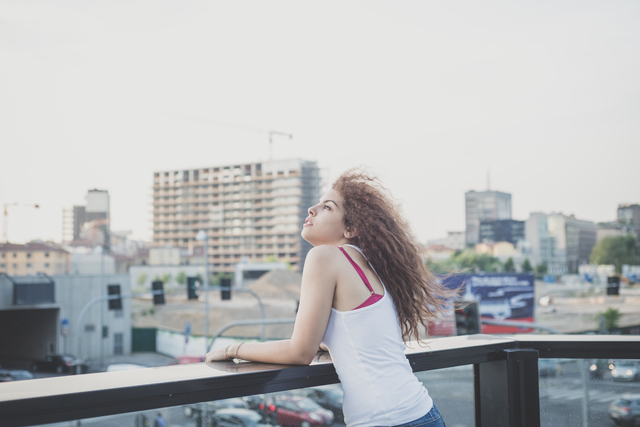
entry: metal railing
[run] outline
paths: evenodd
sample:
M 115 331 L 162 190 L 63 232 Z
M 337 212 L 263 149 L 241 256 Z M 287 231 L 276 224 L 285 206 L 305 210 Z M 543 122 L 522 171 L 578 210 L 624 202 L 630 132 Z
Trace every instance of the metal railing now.
M 310 366 L 290 366 L 269 364 L 224 362 L 181 365 L 131 371 L 77 375 L 0 384 L 0 426 L 22 426 L 74 420 L 266 393 L 337 383 L 338 377 L 327 353 L 320 353 Z M 540 427 L 540 406 L 538 368 L 538 358 L 571 358 L 584 359 L 597 358 L 640 359 L 640 340 L 637 336 L 519 335 L 496 336 L 480 334 L 429 340 L 426 347 L 410 342 L 406 354 L 414 371 L 418 372 L 465 365 L 474 365 L 475 425 L 479 427 Z

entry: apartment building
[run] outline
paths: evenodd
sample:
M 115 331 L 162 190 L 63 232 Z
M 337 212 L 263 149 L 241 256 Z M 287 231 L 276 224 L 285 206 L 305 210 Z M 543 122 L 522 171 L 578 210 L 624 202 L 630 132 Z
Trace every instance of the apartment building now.
M 264 262 L 269 261 L 288 262 L 296 272 L 301 270 L 305 257 L 311 246 L 299 236 L 309 206 L 315 204 L 320 196 L 320 177 L 317 162 L 294 159 L 208 167 L 195 169 L 162 171 L 154 172 L 153 191 L 153 246 L 195 247 L 203 243 L 194 239 L 199 230 L 205 230 L 209 238 L 209 264 L 212 272 L 233 272 L 236 263 L 243 261 Z
M 56 245 L 52 244 L 37 242 L 32 242 L 25 244 L 14 244 L 8 243 L 0 244 L 0 273 L 5 273 L 12 276 L 34 275 L 38 273 L 44 273 L 48 275 L 69 274 L 70 264 L 70 253 L 61 248 Z

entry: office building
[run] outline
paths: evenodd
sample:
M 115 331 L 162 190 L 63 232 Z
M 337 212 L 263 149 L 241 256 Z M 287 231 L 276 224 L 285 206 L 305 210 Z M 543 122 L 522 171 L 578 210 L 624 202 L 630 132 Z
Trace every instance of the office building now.
M 316 204 L 320 195 L 320 177 L 317 162 L 295 159 L 208 167 L 195 169 L 160 171 L 154 172 L 153 191 L 153 246 L 193 247 L 203 245 L 194 239 L 199 230 L 205 230 L 209 238 L 209 265 L 212 272 L 233 272 L 237 263 L 243 261 L 262 262 L 275 261 L 289 263 L 294 270 L 299 271 L 311 246 L 299 236 L 309 206 Z
M 110 249 L 109 217 L 110 219 L 110 199 L 108 191 L 104 190 L 92 189 L 87 192 L 85 205 L 79 205 L 73 206 L 72 210 L 63 210 L 63 240 L 67 241 L 76 240 L 74 241 L 85 240 L 92 242 L 91 246 L 99 244 L 104 246 Z
M 567 216 L 560 213 L 549 214 L 539 213 L 531 213 L 525 225 L 525 238 L 530 243 L 533 264 L 539 264 L 546 263 L 548 272 L 555 275 L 578 272 L 578 266 L 589 262 L 589 257 L 596 242 L 597 229 L 593 222 L 576 219 L 573 215 Z
M 634 227 L 635 236 L 640 247 L 640 204 L 619 204 L 617 212 L 617 218 L 619 223 L 627 225 Z
M 497 191 L 487 191 L 477 192 L 472 190 L 465 194 L 466 230 L 466 245 L 475 244 L 480 243 L 480 223 L 484 221 L 508 220 L 512 218 L 511 198 L 511 194 Z
M 483 221 L 480 222 L 480 231 L 479 242 L 484 243 L 505 242 L 509 242 L 515 247 L 519 241 L 525 240 L 525 222 L 511 219 L 505 219 L 507 220 Z

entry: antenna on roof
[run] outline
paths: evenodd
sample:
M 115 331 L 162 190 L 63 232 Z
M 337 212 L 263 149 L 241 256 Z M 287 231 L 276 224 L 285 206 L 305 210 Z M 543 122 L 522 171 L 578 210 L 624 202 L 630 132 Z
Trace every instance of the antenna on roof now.
M 487 191 L 490 191 L 490 170 L 488 167 L 487 172 Z

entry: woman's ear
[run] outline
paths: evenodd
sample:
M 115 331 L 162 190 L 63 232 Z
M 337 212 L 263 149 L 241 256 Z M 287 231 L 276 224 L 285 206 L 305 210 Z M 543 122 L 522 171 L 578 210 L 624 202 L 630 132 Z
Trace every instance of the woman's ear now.
M 351 239 L 357 236 L 357 234 L 356 230 L 352 228 L 347 228 L 344 233 L 344 237 L 348 239 Z

